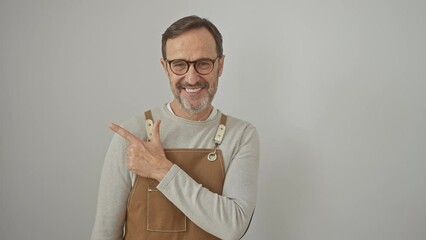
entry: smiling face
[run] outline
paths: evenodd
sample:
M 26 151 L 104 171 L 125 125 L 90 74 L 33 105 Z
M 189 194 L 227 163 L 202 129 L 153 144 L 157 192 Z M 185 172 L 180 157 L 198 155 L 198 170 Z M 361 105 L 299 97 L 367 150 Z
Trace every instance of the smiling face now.
M 208 116 L 212 109 L 211 103 L 217 90 L 218 82 L 218 78 L 222 75 L 224 61 L 224 57 L 220 57 L 215 61 L 213 71 L 206 75 L 201 75 L 195 70 L 193 64 L 190 65 L 188 72 L 183 75 L 177 75 L 170 70 L 169 65 L 165 59 L 161 59 L 161 63 L 170 81 L 170 85 L 174 98 L 171 104 L 172 108 L 176 115 L 188 119 L 194 119 L 203 120 L 204 116 Z M 167 40 L 166 45 L 166 56 L 168 60 L 182 59 L 188 61 L 195 61 L 201 59 L 217 59 L 216 43 L 211 33 L 206 28 L 201 28 L 188 31 L 174 38 Z

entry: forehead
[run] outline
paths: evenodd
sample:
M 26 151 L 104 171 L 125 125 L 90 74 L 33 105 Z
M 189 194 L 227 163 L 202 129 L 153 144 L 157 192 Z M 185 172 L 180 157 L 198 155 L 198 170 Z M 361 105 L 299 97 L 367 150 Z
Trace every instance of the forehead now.
M 216 48 L 216 44 L 212 34 L 205 28 L 201 28 L 188 31 L 178 36 L 178 37 L 167 40 L 166 45 L 166 53 L 167 59 L 180 59 L 193 60 L 201 58 L 213 58 L 217 57 Z

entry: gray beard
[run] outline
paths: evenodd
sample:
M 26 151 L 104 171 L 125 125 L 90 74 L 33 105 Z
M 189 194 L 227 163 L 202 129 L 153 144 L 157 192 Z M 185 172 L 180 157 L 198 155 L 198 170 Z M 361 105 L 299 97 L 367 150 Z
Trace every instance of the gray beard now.
M 216 81 L 210 88 L 210 85 L 206 82 L 200 83 L 200 82 L 193 85 L 190 85 L 184 82 L 185 83 L 178 83 L 176 86 L 177 92 L 174 91 L 173 87 L 171 87 L 173 93 L 176 99 L 178 99 L 179 104 L 181 108 L 191 114 L 196 115 L 201 113 L 202 112 L 211 105 L 212 102 L 218 86 L 218 81 Z M 186 101 L 186 99 L 182 97 L 179 92 L 180 90 L 183 86 L 204 86 L 208 88 L 208 95 L 203 97 L 203 98 L 200 104 L 194 106 L 189 103 L 191 102 Z M 173 86 L 171 85 L 171 80 L 170 82 L 170 86 Z
M 178 98 L 181 108 L 194 115 L 199 114 L 205 110 L 210 104 L 212 102 L 213 96 L 210 95 L 210 93 L 206 96 L 204 96 L 200 104 L 196 105 L 191 105 L 187 100 L 180 95 Z

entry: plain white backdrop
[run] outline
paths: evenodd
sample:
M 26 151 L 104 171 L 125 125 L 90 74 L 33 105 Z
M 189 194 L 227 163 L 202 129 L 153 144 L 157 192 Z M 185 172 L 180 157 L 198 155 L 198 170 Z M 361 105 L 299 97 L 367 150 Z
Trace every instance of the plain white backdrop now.
M 104 156 L 112 135 L 107 126 L 109 122 L 120 122 L 135 114 L 169 101 L 172 97 L 167 80 L 160 66 L 160 38 L 167 26 L 180 17 L 195 14 L 208 18 L 218 26 L 224 36 L 225 68 L 214 104 L 224 112 L 250 121 L 257 126 L 262 142 L 262 155 L 257 209 L 250 229 L 244 239 L 327 240 L 426 240 L 426 2 L 412 0 L 284 1 L 146 1 L 80 0 L 76 1 L 30 0 L 0 0 L 0 240 L 89 239 L 94 219 L 99 179 Z

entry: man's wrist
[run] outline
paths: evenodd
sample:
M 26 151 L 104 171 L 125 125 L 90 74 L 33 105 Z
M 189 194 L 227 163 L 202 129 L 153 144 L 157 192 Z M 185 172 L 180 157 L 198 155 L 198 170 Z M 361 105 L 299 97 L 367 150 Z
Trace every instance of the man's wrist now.
M 163 162 L 162 166 L 158 169 L 158 173 L 157 176 L 153 177 L 159 182 L 161 182 L 161 181 L 169 171 L 172 168 L 173 164 L 171 161 L 167 160 Z

